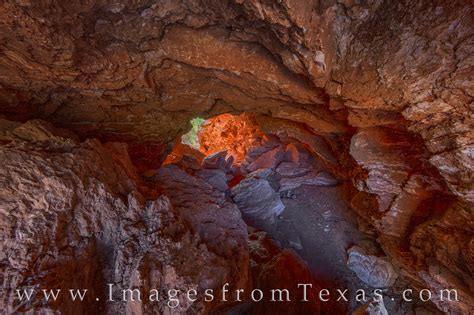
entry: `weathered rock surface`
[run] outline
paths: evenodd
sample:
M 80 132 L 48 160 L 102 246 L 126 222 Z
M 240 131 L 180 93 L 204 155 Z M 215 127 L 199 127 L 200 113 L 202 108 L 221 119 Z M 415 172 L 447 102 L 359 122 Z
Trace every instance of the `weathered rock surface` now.
M 281 176 L 271 168 L 262 168 L 264 169 L 259 169 L 251 173 L 246 176 L 247 179 L 264 179 L 268 181 L 270 185 L 275 191 L 279 191 L 280 185 Z
M 354 315 L 388 315 L 387 309 L 386 309 L 384 304 L 383 299 L 376 299 L 378 300 L 373 299 L 367 303 L 362 306 L 351 314 Z
M 266 292 L 276 288 L 287 289 L 289 293 L 289 301 L 286 301 L 285 292 L 281 296 L 281 302 L 278 292 L 275 295 L 275 299 L 279 302 L 272 302 L 264 301 L 257 303 L 253 303 L 249 314 L 292 314 L 296 315 L 301 314 L 323 314 L 327 313 L 338 314 L 345 314 L 344 307 L 336 301 L 320 302 L 317 292 L 323 288 L 331 288 L 335 284 L 323 283 L 314 278 L 310 269 L 307 264 L 297 257 L 294 251 L 286 249 L 282 250 L 270 239 L 262 232 L 252 232 L 249 236 L 249 244 L 251 263 L 253 284 L 255 288 L 260 288 Z M 306 302 L 300 302 L 305 299 L 302 290 L 296 290 L 301 283 L 311 284 L 311 290 L 308 289 Z
M 407 121 L 408 128 L 421 135 L 432 154 L 453 166 L 461 167 L 470 158 L 469 147 L 472 141 L 472 109 L 468 105 L 472 100 L 472 25 L 473 9 L 462 1 L 445 3 L 397 1 L 357 3 L 347 2 L 261 3 L 257 1 L 211 1 L 203 4 L 193 0 L 181 2 L 108 4 L 92 1 L 86 5 L 58 2 L 42 5 L 31 2 L 7 1 L 1 4 L 3 50 L 0 58 L 2 112 L 13 118 L 42 117 L 73 128 L 82 135 L 93 134 L 111 138 L 169 141 L 182 131 L 188 120 L 195 114 L 213 115 L 229 111 L 258 111 L 304 123 L 318 132 L 345 132 L 332 112 L 346 108 L 350 114 L 350 125 L 362 127 L 398 122 L 399 112 Z M 467 180 L 452 185 L 470 185 Z M 465 187 L 458 192 L 466 194 Z
M 217 169 L 225 172 L 229 170 L 231 165 L 232 165 L 233 159 L 232 157 L 227 158 L 227 151 L 222 151 L 210 155 L 205 157 L 202 162 L 202 168 L 207 169 Z
M 420 224 L 410 237 L 410 247 L 416 258 L 416 265 L 427 265 L 426 269 L 420 272 L 426 286 L 436 293 L 433 299 L 440 309 L 447 312 L 451 310 L 460 313 L 468 313 L 472 306 L 472 292 L 474 285 L 472 274 L 473 270 L 473 237 L 474 232 L 473 205 L 455 201 L 441 217 L 437 217 Z M 439 290 L 446 288 L 451 289 L 456 287 L 460 302 L 453 305 L 445 301 L 439 301 Z
M 352 137 L 350 151 L 351 154 L 358 163 L 368 171 L 368 176 L 365 182 L 367 192 L 378 195 L 379 209 L 381 212 L 385 211 L 389 208 L 392 201 L 397 195 L 401 193 L 402 187 L 416 166 L 421 154 L 419 148 L 413 148 L 413 143 L 407 133 L 392 130 L 385 128 L 373 127 L 360 130 L 357 134 Z
M 248 253 L 246 249 L 247 235 L 246 226 L 242 219 L 239 209 L 232 203 L 226 200 L 224 193 L 214 187 L 204 179 L 190 175 L 175 165 L 168 165 L 159 169 L 155 177 L 156 182 L 167 196 L 169 196 L 172 204 L 187 222 L 200 236 L 205 241 L 208 248 L 222 256 L 233 261 L 236 264 L 242 266 L 248 261 Z M 240 281 L 232 281 L 234 285 L 238 287 Z M 231 274 L 239 279 L 244 279 L 239 276 Z
M 243 216 L 251 221 L 266 220 L 273 222 L 276 216 L 278 216 L 284 210 L 284 206 L 280 199 L 279 195 L 270 184 L 267 179 L 261 178 L 250 177 L 243 180 L 237 185 L 231 188 L 230 195 L 235 203 L 243 213 Z
M 293 177 L 297 177 L 305 175 L 311 172 L 311 168 L 307 165 L 301 165 L 291 162 L 282 162 L 278 167 L 276 170 L 281 176 L 290 178 Z
M 350 153 L 354 158 L 367 172 L 367 177 L 362 180 L 354 181 L 357 188 L 377 196 L 378 208 L 376 213 L 372 214 L 371 221 L 382 233 L 400 237 L 405 235 L 415 213 L 424 202 L 437 194 L 441 194 L 446 190 L 440 177 L 428 162 L 427 153 L 422 146 L 414 147 L 415 139 L 408 133 L 382 127 L 363 128 L 351 139 Z
M 247 282 L 248 253 L 246 249 L 246 228 L 235 208 L 234 219 L 226 218 L 227 227 L 235 233 L 231 238 L 223 239 L 222 233 L 208 236 L 214 229 L 205 227 L 203 221 L 193 220 L 177 207 L 173 207 L 169 198 L 164 196 L 146 202 L 138 185 L 138 178 L 128 156 L 125 145 L 118 143 L 101 144 L 97 139 L 81 142 L 64 136 L 65 132 L 35 120 L 15 129 L 1 133 L 0 160 L 3 166 L 0 170 L 0 217 L 0 255 L 3 291 L 0 308 L 7 313 L 34 311 L 38 312 L 131 314 L 135 313 L 169 313 L 166 303 L 121 302 L 121 289 L 136 288 L 147 290 L 155 288 L 161 293 L 173 288 L 185 291 L 219 286 L 228 281 L 243 283 Z M 89 290 L 85 303 L 73 303 L 69 298 L 60 296 L 57 302 L 46 304 L 40 297 L 28 303 L 18 303 L 14 289 L 37 289 L 73 288 Z M 193 303 L 183 298 L 175 313 L 202 312 L 220 307 L 220 303 L 208 304 L 201 301 Z M 194 209 L 195 217 L 215 216 L 210 208 Z M 109 283 L 114 285 L 115 302 L 107 302 L 107 287 Z M 191 231 L 188 223 L 194 224 Z
M 444 212 L 454 197 L 450 197 L 440 175 L 435 172 L 428 159 L 430 153 L 409 133 L 395 126 L 376 127 L 368 125 L 361 128 L 353 137 L 348 151 L 363 168 L 354 170 L 351 179 L 355 187 L 364 195 L 351 197 L 358 213 L 382 235 L 380 242 L 387 255 L 383 260 L 374 255 L 365 253 L 360 257 L 353 256 L 353 268 L 358 270 L 360 277 L 373 285 L 388 286 L 394 283 L 383 267 L 390 262 L 403 269 L 403 276 L 409 275 L 408 278 L 416 288 L 434 287 L 443 288 L 455 287 L 471 301 L 466 284 L 460 279 L 471 279 L 470 271 L 466 274 L 461 268 L 473 265 L 464 253 L 468 253 L 470 229 L 461 229 L 449 240 L 440 237 L 439 244 L 455 244 L 450 254 L 442 254 L 443 250 L 434 251 L 428 247 L 429 232 L 425 232 L 426 224 L 417 225 L 434 214 Z M 341 170 L 335 169 L 330 157 L 334 152 L 323 145 L 314 145 L 310 135 L 293 125 L 284 123 L 280 120 L 270 121 L 256 116 L 258 135 L 265 130 L 275 133 L 270 137 L 259 136 L 266 141 L 252 142 L 252 148 L 242 148 L 242 152 L 247 152 L 247 156 L 243 159 L 242 165 L 247 166 L 264 155 L 276 156 L 268 152 L 279 152 L 281 147 L 285 147 L 285 154 L 275 169 L 263 168 L 250 174 L 246 177 L 268 179 L 273 189 L 280 192 L 281 198 L 295 198 L 291 191 L 303 185 L 313 185 L 330 186 L 340 184 L 331 173 L 323 170 L 329 169 L 344 177 L 351 166 L 343 165 Z M 444 263 L 449 272 L 444 271 L 442 286 L 436 285 L 434 278 L 423 270 L 437 268 L 441 264 L 434 261 L 432 257 L 442 255 Z M 453 221 L 473 220 L 467 218 L 473 214 L 465 211 L 457 212 L 450 211 L 449 215 Z M 437 303 L 440 309 L 456 311 L 467 309 L 467 305 L 457 305 L 446 303 Z M 440 236 L 453 228 L 445 222 L 438 224 L 433 234 Z M 228 128 L 220 124 L 215 126 L 210 122 L 203 128 L 203 132 L 213 134 L 208 129 L 216 128 L 219 132 L 226 133 Z M 399 249 L 406 247 L 406 238 L 412 238 L 423 243 L 406 251 Z M 314 148 L 325 153 L 328 158 L 313 153 Z M 347 157 L 338 153 L 341 159 L 338 163 L 346 163 Z M 374 272 L 379 266 L 382 270 L 378 276 Z M 268 165 L 261 165 L 273 167 L 277 163 L 273 162 Z M 235 117 L 231 120 L 237 123 L 239 119 Z M 413 143 L 419 143 L 418 147 L 413 147 Z M 313 134 L 313 139 L 320 137 Z M 376 249 L 375 254 L 381 255 Z M 425 272 L 426 276 L 420 277 Z M 249 115 L 242 119 L 248 119 Z M 374 233 L 372 227 L 370 233 Z
M 0 113 L 2 117 L 18 121 L 41 118 L 74 131 L 83 139 L 92 136 L 103 140 L 130 142 L 129 151 L 139 171 L 159 166 L 168 145 L 184 132 L 190 119 L 198 116 L 209 117 L 223 113 L 253 112 L 263 114 L 256 118 L 261 130 L 254 130 L 254 121 L 243 122 L 227 134 L 217 130 L 207 137 L 209 143 L 219 138 L 218 151 L 227 149 L 240 162 L 253 145 L 262 149 L 257 156 L 272 150 L 261 141 L 261 134 L 296 139 L 339 178 L 351 179 L 355 188 L 347 188 L 351 206 L 374 228 L 389 259 L 403 267 L 415 287 L 431 281 L 418 276 L 423 271 L 429 273 L 433 257 L 456 276 L 445 279 L 473 278 L 473 262 L 466 253 L 472 253 L 470 224 L 452 224 L 472 222 L 473 184 L 473 95 L 474 7 L 466 1 L 304 1 L 210 0 L 108 2 L 51 1 L 47 2 L 6 0 L 0 3 Z M 53 136 L 27 126 L 13 134 L 3 135 L 2 145 L 15 146 L 18 140 L 32 136 L 54 148 L 85 146 L 74 135 Z M 55 150 L 42 153 L 35 145 L 22 148 L 22 154 L 32 158 L 40 151 L 42 159 L 69 166 L 70 155 L 55 157 Z M 179 155 L 179 167 L 191 173 L 201 168 L 199 158 L 184 159 Z M 445 245 L 426 242 L 429 229 L 438 243 L 449 241 L 458 251 L 441 250 Z M 27 177 L 19 179 L 19 186 L 42 181 Z M 18 125 L 2 122 L 0 130 L 10 130 Z M 420 242 L 424 246 L 407 248 L 407 240 Z M 473 306 L 471 284 L 465 304 Z M 96 175 L 100 182 L 108 176 L 120 182 L 114 175 Z M 232 120 L 222 121 L 222 127 L 232 125 Z M 294 153 L 286 147 L 284 159 Z M 225 146 L 240 139 L 244 144 Z M 114 162 L 94 162 L 99 167 Z M 444 280 L 447 287 L 458 280 Z M 30 200 L 35 207 L 44 201 Z M 110 180 L 114 191 L 119 184 Z M 64 142 L 62 136 L 73 137 Z M 133 172 L 124 171 L 132 179 Z
M 367 284 L 372 287 L 379 288 L 385 288 L 393 285 L 397 277 L 397 275 L 392 265 L 385 259 L 370 255 L 367 255 L 363 249 L 354 245 L 348 251 L 348 255 L 347 264 L 348 268 L 355 272 L 358 277 Z
M 472 128 L 472 65 L 473 9 L 462 1 L 445 3 L 397 1 L 358 3 L 347 2 L 263 3 L 256 1 L 211 1 L 204 4 L 191 0 L 176 4 L 170 1 L 155 3 L 103 4 L 93 1 L 86 5 L 58 2 L 42 5 L 31 2 L 6 1 L 1 5 L 2 41 L 4 47 L 0 56 L 2 112 L 12 118 L 41 117 L 73 128 L 82 135 L 98 135 L 114 139 L 167 142 L 175 138 L 189 119 L 197 114 L 212 115 L 230 111 L 257 111 L 303 123 L 319 133 L 345 133 L 346 129 L 337 112 L 345 108 L 351 115 L 350 124 L 361 127 L 397 122 L 401 112 L 408 128 L 421 136 L 433 156 L 434 162 L 447 179 L 457 166 L 461 175 L 469 171 L 461 166 L 471 160 Z M 464 196 L 470 180 L 450 178 L 452 189 Z M 378 117 L 369 123 L 360 123 L 354 117 Z
M 165 165 L 175 163 L 182 163 L 186 159 L 190 160 L 192 158 L 195 162 L 197 168 L 200 168 L 203 159 L 206 156 L 199 151 L 189 146 L 182 143 L 180 138 L 174 144 L 170 153 L 166 157 L 163 162 L 156 165 L 148 165 L 147 170 L 151 170 L 159 168 L 163 164 Z M 143 155 L 142 153 L 137 159 L 133 154 L 130 155 L 134 157 L 133 161 L 135 165 L 138 158 L 138 162 Z M 160 156 L 163 152 L 155 152 L 155 157 Z
M 196 172 L 196 176 L 200 177 L 216 189 L 222 192 L 224 192 L 229 188 L 227 184 L 227 179 L 226 175 L 222 170 L 216 169 L 203 169 Z
M 285 191 L 292 190 L 301 186 L 302 185 L 308 185 L 329 186 L 333 186 L 338 184 L 338 182 L 330 173 L 324 172 L 312 171 L 308 173 L 301 176 L 286 177 L 282 175 L 283 178 L 280 181 L 280 191 Z
M 220 115 L 209 119 L 202 125 L 198 134 L 201 152 L 207 155 L 213 154 L 222 151 L 226 150 L 229 154 L 233 156 L 236 163 L 242 162 L 248 154 L 248 150 L 254 147 L 261 147 L 263 142 L 264 135 L 261 131 L 253 115 L 244 113 L 238 116 L 227 114 Z
M 284 158 L 284 151 L 280 145 L 276 147 L 263 153 L 254 159 L 246 168 L 248 171 L 252 172 L 258 170 L 258 169 L 269 168 L 275 169 Z

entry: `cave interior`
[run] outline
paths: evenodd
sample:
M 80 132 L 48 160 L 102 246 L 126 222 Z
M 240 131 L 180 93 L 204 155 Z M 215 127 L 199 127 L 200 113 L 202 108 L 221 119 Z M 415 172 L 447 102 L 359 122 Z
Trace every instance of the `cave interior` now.
M 474 5 L 468 1 L 433 1 L 233 0 L 49 1 L 7 0 L 0 4 L 0 264 L 3 286 L 0 307 L 7 314 L 35 312 L 70 314 L 448 314 L 470 315 L 474 307 L 474 114 Z M 242 299 L 180 299 L 176 307 L 149 301 L 107 300 L 107 284 L 114 284 L 114 295 L 127 288 L 195 291 L 200 298 L 208 288 L 223 294 L 225 284 L 230 296 L 242 288 Z M 86 304 L 62 298 L 52 302 L 38 298 L 26 301 L 18 300 L 16 290 L 67 288 L 87 288 Z M 254 301 L 252 288 L 268 292 L 275 288 L 292 289 L 291 302 Z M 301 282 L 313 285 L 307 302 L 302 302 Z M 446 300 L 442 290 L 456 289 L 456 300 Z M 334 298 L 326 302 L 317 297 L 326 288 Z M 409 289 L 411 300 L 401 293 Z M 376 300 L 376 289 L 384 297 Z M 368 296 L 359 299 L 361 290 Z

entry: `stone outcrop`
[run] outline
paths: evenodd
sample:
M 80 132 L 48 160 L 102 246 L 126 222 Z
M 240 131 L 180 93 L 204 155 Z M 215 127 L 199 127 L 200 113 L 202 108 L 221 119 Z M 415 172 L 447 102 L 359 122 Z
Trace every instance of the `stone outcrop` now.
M 367 177 L 355 183 L 356 188 L 377 196 L 378 207 L 377 213 L 372 215 L 374 223 L 382 233 L 400 237 L 405 235 L 414 214 L 423 202 L 438 194 L 442 194 L 445 190 L 442 180 L 427 160 L 428 155 L 419 142 L 406 132 L 377 127 L 360 129 L 357 134 L 353 136 L 351 141 L 350 152 L 359 165 L 367 171 Z M 417 142 L 420 146 L 414 146 Z
M 454 287 L 457 289 L 460 303 L 457 304 L 457 311 L 461 313 L 466 312 L 471 308 L 473 282 L 472 273 L 473 262 L 472 261 L 473 245 L 472 235 L 474 230 L 474 226 L 472 218 L 472 205 L 464 203 L 454 202 L 441 217 L 437 217 L 421 224 L 415 230 L 410 238 L 410 249 L 415 254 L 416 260 L 416 264 L 422 268 L 421 276 L 426 283 L 426 286 L 436 292 L 440 289 Z M 440 301 L 438 293 L 434 298 L 435 302 L 441 310 L 448 311 L 454 307 L 445 301 Z
M 288 177 L 282 176 L 283 177 L 280 182 L 281 188 L 280 186 L 280 191 L 285 191 L 292 190 L 301 186 L 302 185 L 307 185 L 328 186 L 337 185 L 338 181 L 330 174 L 324 171 L 320 172 L 310 171 L 309 173 L 299 176 Z
M 164 194 L 170 197 L 172 205 L 179 211 L 188 224 L 195 230 L 206 243 L 207 247 L 238 265 L 245 264 L 248 259 L 248 253 L 246 249 L 247 235 L 246 226 L 242 220 L 241 214 L 235 205 L 226 200 L 224 193 L 213 186 L 211 181 L 210 183 L 198 176 L 193 176 L 181 169 L 176 165 L 169 165 L 159 169 L 154 177 L 154 179 Z M 239 281 L 232 281 L 236 286 L 240 284 Z M 232 274 L 237 280 L 241 276 Z
M 31 121 L 14 129 L 0 133 L 0 159 L 3 166 L 0 171 L 1 247 L 2 298 L 0 308 L 7 313 L 34 311 L 39 312 L 58 311 L 64 313 L 165 313 L 169 311 L 165 303 L 147 302 L 148 293 L 152 288 L 165 293 L 169 289 L 177 289 L 184 292 L 190 289 L 216 288 L 229 281 L 241 285 L 247 282 L 248 251 L 246 243 L 247 231 L 235 206 L 223 207 L 220 212 L 226 212 L 226 220 L 214 227 L 205 217 L 215 217 L 215 213 L 207 207 L 196 207 L 192 214 L 182 211 L 173 194 L 173 202 L 165 195 L 146 201 L 134 168 L 127 154 L 126 145 L 118 143 L 101 144 L 98 140 L 79 141 L 66 132 L 39 121 Z M 86 303 L 74 303 L 69 298 L 60 296 L 56 303 L 47 303 L 41 299 L 39 290 L 56 288 L 71 289 L 88 289 Z M 221 302 L 216 303 L 192 302 L 183 298 L 175 311 L 179 313 L 211 311 L 223 306 Z M 121 289 L 143 289 L 144 302 L 121 302 Z M 35 290 L 37 298 L 30 302 L 18 302 L 15 290 Z M 108 284 L 113 284 L 113 295 L 117 302 L 108 301 Z M 230 237 L 218 233 L 224 228 L 235 233 Z M 199 183 L 200 188 L 214 191 L 211 187 Z M 161 300 L 167 300 L 168 296 L 161 296 Z
M 229 170 L 231 166 L 233 161 L 232 157 L 227 158 L 227 151 L 222 151 L 207 156 L 203 159 L 202 164 L 202 168 L 207 169 L 218 169 L 224 171 L 225 171 Z

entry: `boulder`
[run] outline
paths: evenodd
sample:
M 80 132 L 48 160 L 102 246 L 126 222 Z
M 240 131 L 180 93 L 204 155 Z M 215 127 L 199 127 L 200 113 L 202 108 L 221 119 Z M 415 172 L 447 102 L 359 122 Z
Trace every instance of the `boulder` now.
M 189 155 L 182 155 L 180 159 L 174 162 L 174 164 L 178 165 L 179 167 L 187 172 L 192 173 L 196 171 L 201 169 L 200 163 L 199 162 L 196 158 L 195 156 Z
M 200 237 L 205 241 L 208 248 L 223 257 L 242 263 L 245 262 L 247 233 L 239 208 L 227 199 L 224 193 L 216 188 L 206 180 L 198 176 L 191 175 L 180 169 L 175 165 L 168 165 L 159 169 L 155 178 L 155 183 L 170 199 L 173 206 L 182 216 L 186 223 L 199 233 Z
M 367 255 L 363 249 L 354 245 L 348 251 L 348 255 L 347 264 L 348 268 L 355 272 L 358 278 L 371 287 L 380 288 L 384 288 L 392 286 L 398 276 L 395 271 L 391 263 L 384 258 L 371 255 Z
M 252 222 L 261 221 L 265 221 L 274 222 L 275 217 L 282 213 L 285 208 L 278 193 L 273 188 L 267 179 L 250 177 L 243 180 L 237 185 L 230 190 L 230 196 L 241 211 L 244 217 Z
M 250 161 L 267 152 L 271 150 L 278 145 L 273 146 L 275 147 L 265 146 L 255 146 L 248 149 L 246 157 Z
M 292 162 L 283 162 L 277 167 L 276 172 L 279 174 L 283 177 L 298 177 L 303 176 L 310 172 L 311 168 L 308 166 L 302 166 L 299 164 Z
M 227 177 L 225 173 L 221 170 L 219 169 L 201 169 L 194 174 L 198 177 L 199 177 L 204 180 L 216 189 L 222 192 L 226 191 L 228 188 L 227 181 Z
M 174 141 L 171 152 L 167 156 L 163 163 L 158 164 L 154 163 L 154 169 L 158 168 L 162 164 L 170 164 L 178 162 L 183 159 L 184 156 L 191 156 L 198 162 L 199 168 L 205 156 L 201 152 L 194 148 L 190 146 L 183 143 L 181 137 Z M 164 148 L 157 147 L 155 144 L 154 146 L 148 145 L 141 145 L 135 144 L 129 149 L 129 153 L 131 153 L 131 158 L 134 162 L 135 165 L 138 162 L 149 162 L 157 159 L 157 156 L 159 156 L 160 150 L 165 152 Z
M 284 151 L 281 146 L 278 146 L 262 154 L 254 159 L 246 168 L 250 172 L 254 171 L 258 169 L 267 168 L 271 168 L 275 169 L 278 165 L 284 158 Z
M 307 150 L 302 147 L 303 146 L 298 144 L 292 143 L 291 143 L 286 146 L 285 151 L 285 160 L 291 162 L 296 163 L 300 165 L 308 165 L 311 160 L 311 156 Z
M 272 188 L 276 191 L 278 191 L 280 187 L 280 182 L 281 176 L 271 168 L 265 168 L 263 169 L 259 169 L 247 175 L 247 178 L 263 179 L 267 180 Z
M 228 161 L 227 156 L 227 151 L 222 151 L 210 155 L 205 157 L 202 161 L 202 165 L 201 163 L 202 168 L 207 169 L 219 169 L 225 172 L 229 170 L 229 164 L 232 164 L 232 160 Z
M 334 186 L 338 184 L 338 181 L 329 173 L 323 171 L 321 172 L 315 171 L 311 171 L 302 176 L 296 177 L 283 177 L 280 181 L 280 187 L 279 191 L 281 192 L 295 189 L 303 185 L 328 186 Z

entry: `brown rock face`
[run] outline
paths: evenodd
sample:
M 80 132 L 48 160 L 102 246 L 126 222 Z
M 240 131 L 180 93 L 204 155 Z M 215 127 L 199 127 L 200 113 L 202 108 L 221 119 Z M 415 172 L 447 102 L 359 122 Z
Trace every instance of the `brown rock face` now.
M 53 304 L 19 304 L 13 300 L 12 289 L 60 286 L 68 282 L 101 294 L 104 283 L 114 283 L 117 289 L 158 282 L 163 290 L 172 283 L 184 288 L 217 287 L 231 277 L 234 283 L 245 284 L 250 277 L 245 271 L 248 264 L 247 231 L 236 206 L 227 194 L 250 173 L 269 168 L 282 176 L 278 186 L 266 179 L 276 198 L 303 185 L 342 185 L 348 202 L 360 218 L 361 226 L 405 281 L 415 289 L 459 288 L 460 303 L 435 302 L 441 311 L 467 315 L 473 308 L 474 126 L 473 104 L 474 90 L 474 8 L 468 0 L 442 1 L 224 0 L 58 1 L 5 0 L 0 3 L 0 198 L 0 263 L 4 292 L 0 307 L 8 312 L 33 310 L 89 311 L 97 307 L 106 312 L 164 311 L 146 303 L 104 303 L 91 300 L 79 306 L 62 301 Z M 190 118 L 209 118 L 200 133 L 201 153 L 175 142 L 189 127 Z M 228 310 L 230 304 L 182 304 L 181 314 Z M 206 167 L 205 156 L 225 150 L 235 161 L 224 160 L 225 169 Z M 86 266 L 86 276 L 78 276 L 73 271 Z M 229 220 L 214 217 L 219 212 Z
M 226 230 L 234 230 L 235 236 L 223 238 L 217 234 L 223 228 L 222 221 L 215 232 L 208 221 L 204 222 L 200 218 L 213 216 L 212 208 L 196 208 L 191 217 L 165 195 L 146 201 L 137 182 L 138 177 L 130 161 L 124 144 L 110 143 L 103 145 L 95 139 L 81 142 L 65 137 L 47 124 L 37 121 L 32 121 L 4 134 L 0 138 L 7 143 L 0 148 L 0 158 L 2 162 L 0 198 L 1 218 L 1 266 L 3 294 L 0 308 L 8 313 L 35 311 L 58 311 L 62 313 L 165 313 L 166 303 L 154 303 L 148 300 L 149 291 L 156 288 L 160 293 L 172 289 L 201 291 L 205 288 L 219 288 L 226 282 L 245 284 L 247 280 L 248 251 L 246 247 L 246 229 L 237 210 L 229 206 L 227 210 Z M 42 290 L 59 289 L 88 289 L 90 296 L 85 303 L 73 302 L 66 296 L 62 296 L 54 303 L 46 303 L 40 297 L 29 303 L 20 303 L 14 290 L 35 290 L 34 296 L 40 296 Z M 182 298 L 180 305 L 175 310 L 179 313 L 212 311 L 224 303 L 194 303 Z M 121 302 L 123 289 L 141 289 L 143 302 Z M 108 285 L 113 285 L 113 297 L 118 302 L 110 302 Z M 167 300 L 169 296 L 161 296 L 159 300 Z M 229 221 L 231 212 L 235 218 Z
M 454 201 L 456 197 L 451 195 L 442 177 L 428 161 L 430 154 L 418 139 L 402 128 L 392 126 L 360 128 L 352 137 L 348 152 L 361 167 L 352 170 L 355 177 L 349 178 L 346 153 L 335 145 L 335 138 L 327 135 L 307 136 L 301 126 L 290 124 L 286 121 L 249 114 L 231 117 L 226 116 L 213 118 L 201 127 L 200 135 L 206 144 L 220 132 L 225 138 L 213 146 L 215 150 L 224 148 L 223 143 L 231 143 L 246 155 L 239 164 L 238 172 L 247 176 L 229 192 L 247 220 L 253 222 L 270 217 L 275 213 L 274 201 L 262 204 L 267 195 L 258 184 L 263 181 L 271 192 L 270 184 L 283 197 L 292 197 L 292 191 L 303 185 L 329 186 L 341 184 L 352 185 L 354 190 L 349 197 L 356 212 L 375 229 L 380 238 L 378 242 L 388 256 L 380 257 L 369 254 L 362 248 L 348 250 L 348 268 L 354 271 L 360 279 L 371 287 L 392 287 L 399 273 L 403 274 L 399 282 L 407 281 L 416 288 L 433 290 L 433 301 L 441 310 L 463 314 L 472 306 L 472 274 L 472 264 L 470 260 L 472 231 L 472 204 Z M 439 295 L 440 290 L 457 287 L 460 302 L 450 303 L 442 300 Z M 238 133 L 244 134 L 248 132 L 245 128 L 239 129 L 234 126 L 242 126 L 252 118 L 252 134 L 259 136 L 250 141 L 240 140 Z M 454 222 L 470 222 L 453 231 Z M 326 171 L 337 173 L 339 180 Z
M 405 126 L 421 136 L 432 156 L 430 160 L 440 171 L 455 194 L 472 201 L 472 175 L 468 165 L 472 165 L 472 113 L 469 105 L 472 99 L 472 7 L 460 1 L 445 3 L 398 1 L 363 4 L 307 1 L 303 2 L 262 3 L 255 1 L 213 1 L 202 4 L 194 1 L 153 3 L 113 4 L 92 1 L 85 5 L 68 2 L 38 3 L 5 1 L 1 6 L 2 39 L 0 104 L 5 115 L 19 119 L 38 117 L 72 128 L 82 135 L 93 135 L 111 139 L 168 142 L 181 132 L 189 118 L 197 114 L 208 116 L 230 111 L 256 111 L 306 124 L 312 130 L 325 133 L 344 133 L 348 130 L 336 112 L 343 110 L 349 113 L 349 124 L 358 127 L 399 123 L 405 117 Z
M 253 115 L 245 114 L 245 113 L 238 116 L 227 114 L 220 115 L 207 120 L 200 129 L 199 134 L 200 151 L 204 154 L 208 155 L 223 151 L 226 151 L 234 157 L 235 162 L 240 164 L 245 158 L 249 148 L 262 146 L 264 133 L 261 130 Z
M 367 179 L 356 184 L 359 188 L 377 196 L 378 206 L 378 213 L 384 213 L 380 215 L 380 221 L 376 224 L 383 233 L 399 237 L 405 234 L 414 213 L 423 201 L 443 192 L 442 181 L 426 160 L 428 155 L 420 143 L 416 146 L 417 140 L 405 132 L 379 127 L 372 127 L 359 130 L 351 139 L 350 153 L 361 167 L 367 171 Z
M 288 296 L 284 292 L 280 295 L 278 292 L 274 294 L 274 300 L 287 301 L 285 302 L 272 303 L 267 301 L 262 303 L 254 303 L 248 314 L 315 314 L 342 314 L 346 311 L 343 304 L 335 302 L 324 303 L 319 300 L 317 294 L 322 288 L 331 288 L 330 284 L 324 284 L 315 280 L 308 266 L 297 257 L 292 250 L 282 250 L 262 232 L 254 232 L 249 235 L 249 243 L 252 265 L 252 278 L 254 287 L 267 291 L 280 287 L 281 291 L 288 290 Z M 305 297 L 303 290 L 298 290 L 298 284 L 308 284 L 308 289 Z M 307 301 L 303 303 L 300 302 L 306 299 Z

